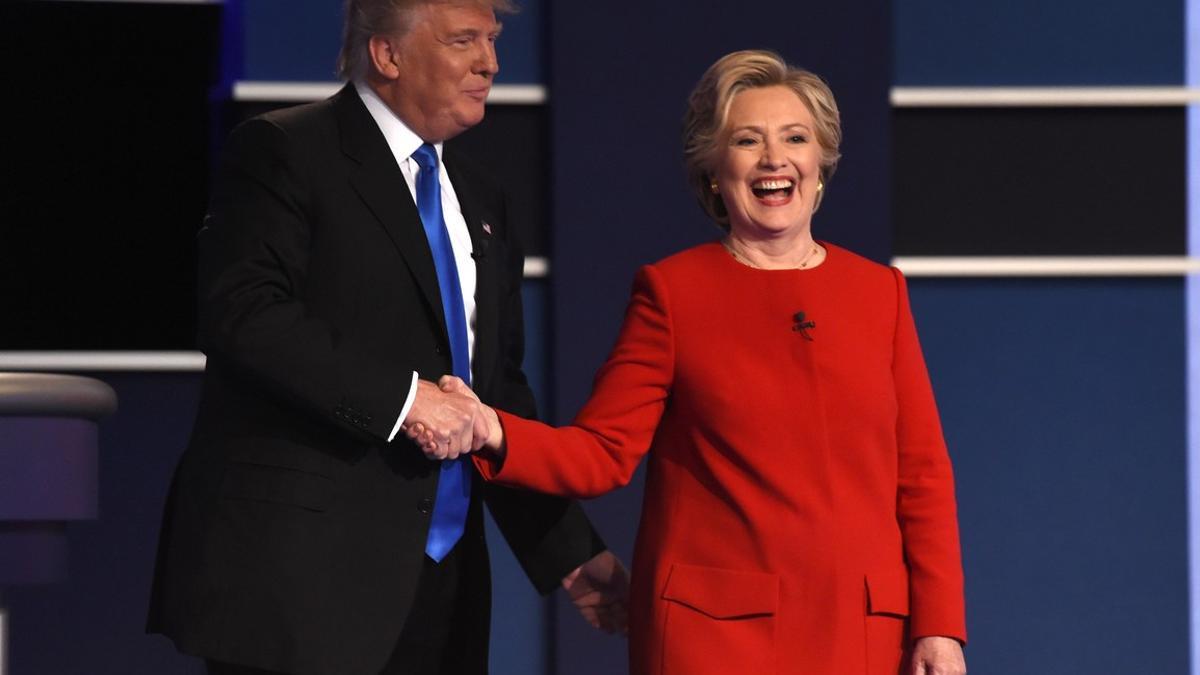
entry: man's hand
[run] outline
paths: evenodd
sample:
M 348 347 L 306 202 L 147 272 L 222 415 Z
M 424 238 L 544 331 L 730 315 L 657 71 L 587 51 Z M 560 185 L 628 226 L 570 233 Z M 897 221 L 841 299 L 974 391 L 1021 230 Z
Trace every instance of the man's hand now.
M 444 391 L 431 382 L 419 380 L 413 404 L 405 420 L 404 428 L 407 436 L 418 443 L 427 457 L 432 460 L 451 460 L 481 447 L 482 442 L 475 439 L 488 437 L 489 425 L 475 396 L 452 391 Z
M 482 415 L 486 423 L 486 431 L 482 436 L 477 435 L 475 439 L 477 444 L 473 449 L 478 450 L 484 447 L 502 454 L 504 439 L 503 428 L 494 409 L 479 402 Z M 446 375 L 438 380 L 438 387 L 444 392 L 458 393 L 472 397 L 478 402 L 478 398 L 474 391 L 460 378 L 450 375 Z
M 594 627 L 607 633 L 627 634 L 629 579 L 626 569 L 615 555 L 606 550 L 574 570 L 561 581 L 571 600 L 586 621 Z
M 966 671 L 965 661 L 962 648 L 958 641 L 949 637 L 931 636 L 917 639 L 913 648 L 912 671 L 913 675 L 965 675 Z

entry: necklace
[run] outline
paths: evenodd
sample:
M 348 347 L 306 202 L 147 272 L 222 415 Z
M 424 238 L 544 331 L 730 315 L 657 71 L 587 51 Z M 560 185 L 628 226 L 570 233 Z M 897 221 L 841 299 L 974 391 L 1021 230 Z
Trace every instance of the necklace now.
M 814 243 L 812 248 L 799 263 L 787 268 L 766 268 L 755 263 L 736 251 L 728 240 L 723 239 L 721 243 L 730 255 L 737 261 L 749 267 L 756 269 L 806 269 L 810 263 L 815 261 L 818 256 L 822 253 L 821 247 Z

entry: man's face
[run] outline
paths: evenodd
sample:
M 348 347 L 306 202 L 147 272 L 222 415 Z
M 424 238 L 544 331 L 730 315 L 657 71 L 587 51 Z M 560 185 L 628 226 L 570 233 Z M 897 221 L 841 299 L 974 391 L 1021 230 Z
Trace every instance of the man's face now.
M 406 124 L 427 141 L 436 142 L 446 140 L 477 124 L 483 119 L 485 103 L 495 75 L 499 68 L 495 51 L 495 42 L 501 27 L 490 8 L 475 4 L 455 4 L 447 2 L 422 3 L 412 10 L 411 27 L 405 35 L 395 39 L 393 52 L 399 76 L 395 83 L 395 100 L 387 101 Z

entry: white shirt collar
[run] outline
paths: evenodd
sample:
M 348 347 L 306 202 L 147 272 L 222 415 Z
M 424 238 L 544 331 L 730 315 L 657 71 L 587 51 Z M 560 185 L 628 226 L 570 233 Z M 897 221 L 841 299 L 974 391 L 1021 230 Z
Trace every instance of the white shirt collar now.
M 398 165 L 402 166 L 425 141 L 409 128 L 386 104 L 373 89 L 361 81 L 355 81 L 354 86 L 368 111 L 379 127 L 396 159 Z M 440 162 L 442 157 L 442 142 L 433 144 Z

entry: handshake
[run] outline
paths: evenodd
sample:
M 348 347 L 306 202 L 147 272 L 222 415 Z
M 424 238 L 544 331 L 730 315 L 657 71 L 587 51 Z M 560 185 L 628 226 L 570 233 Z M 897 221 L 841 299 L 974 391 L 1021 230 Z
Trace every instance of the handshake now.
M 486 450 L 499 460 L 505 456 L 504 433 L 495 410 L 481 403 L 476 395 L 460 378 L 448 375 L 441 378 L 437 384 L 419 379 L 416 395 L 403 427 L 407 436 L 420 446 L 426 457 L 431 460 L 452 460 L 472 452 Z M 587 623 L 604 632 L 626 634 L 628 627 L 628 573 L 621 562 L 611 551 L 604 550 L 565 576 L 560 582 Z
M 406 435 L 420 446 L 427 458 L 433 460 L 452 460 L 462 455 L 485 449 L 497 455 L 503 455 L 503 430 L 495 411 L 482 403 L 466 383 L 458 377 L 445 375 L 436 384 L 419 379 L 414 400 L 403 426 Z

